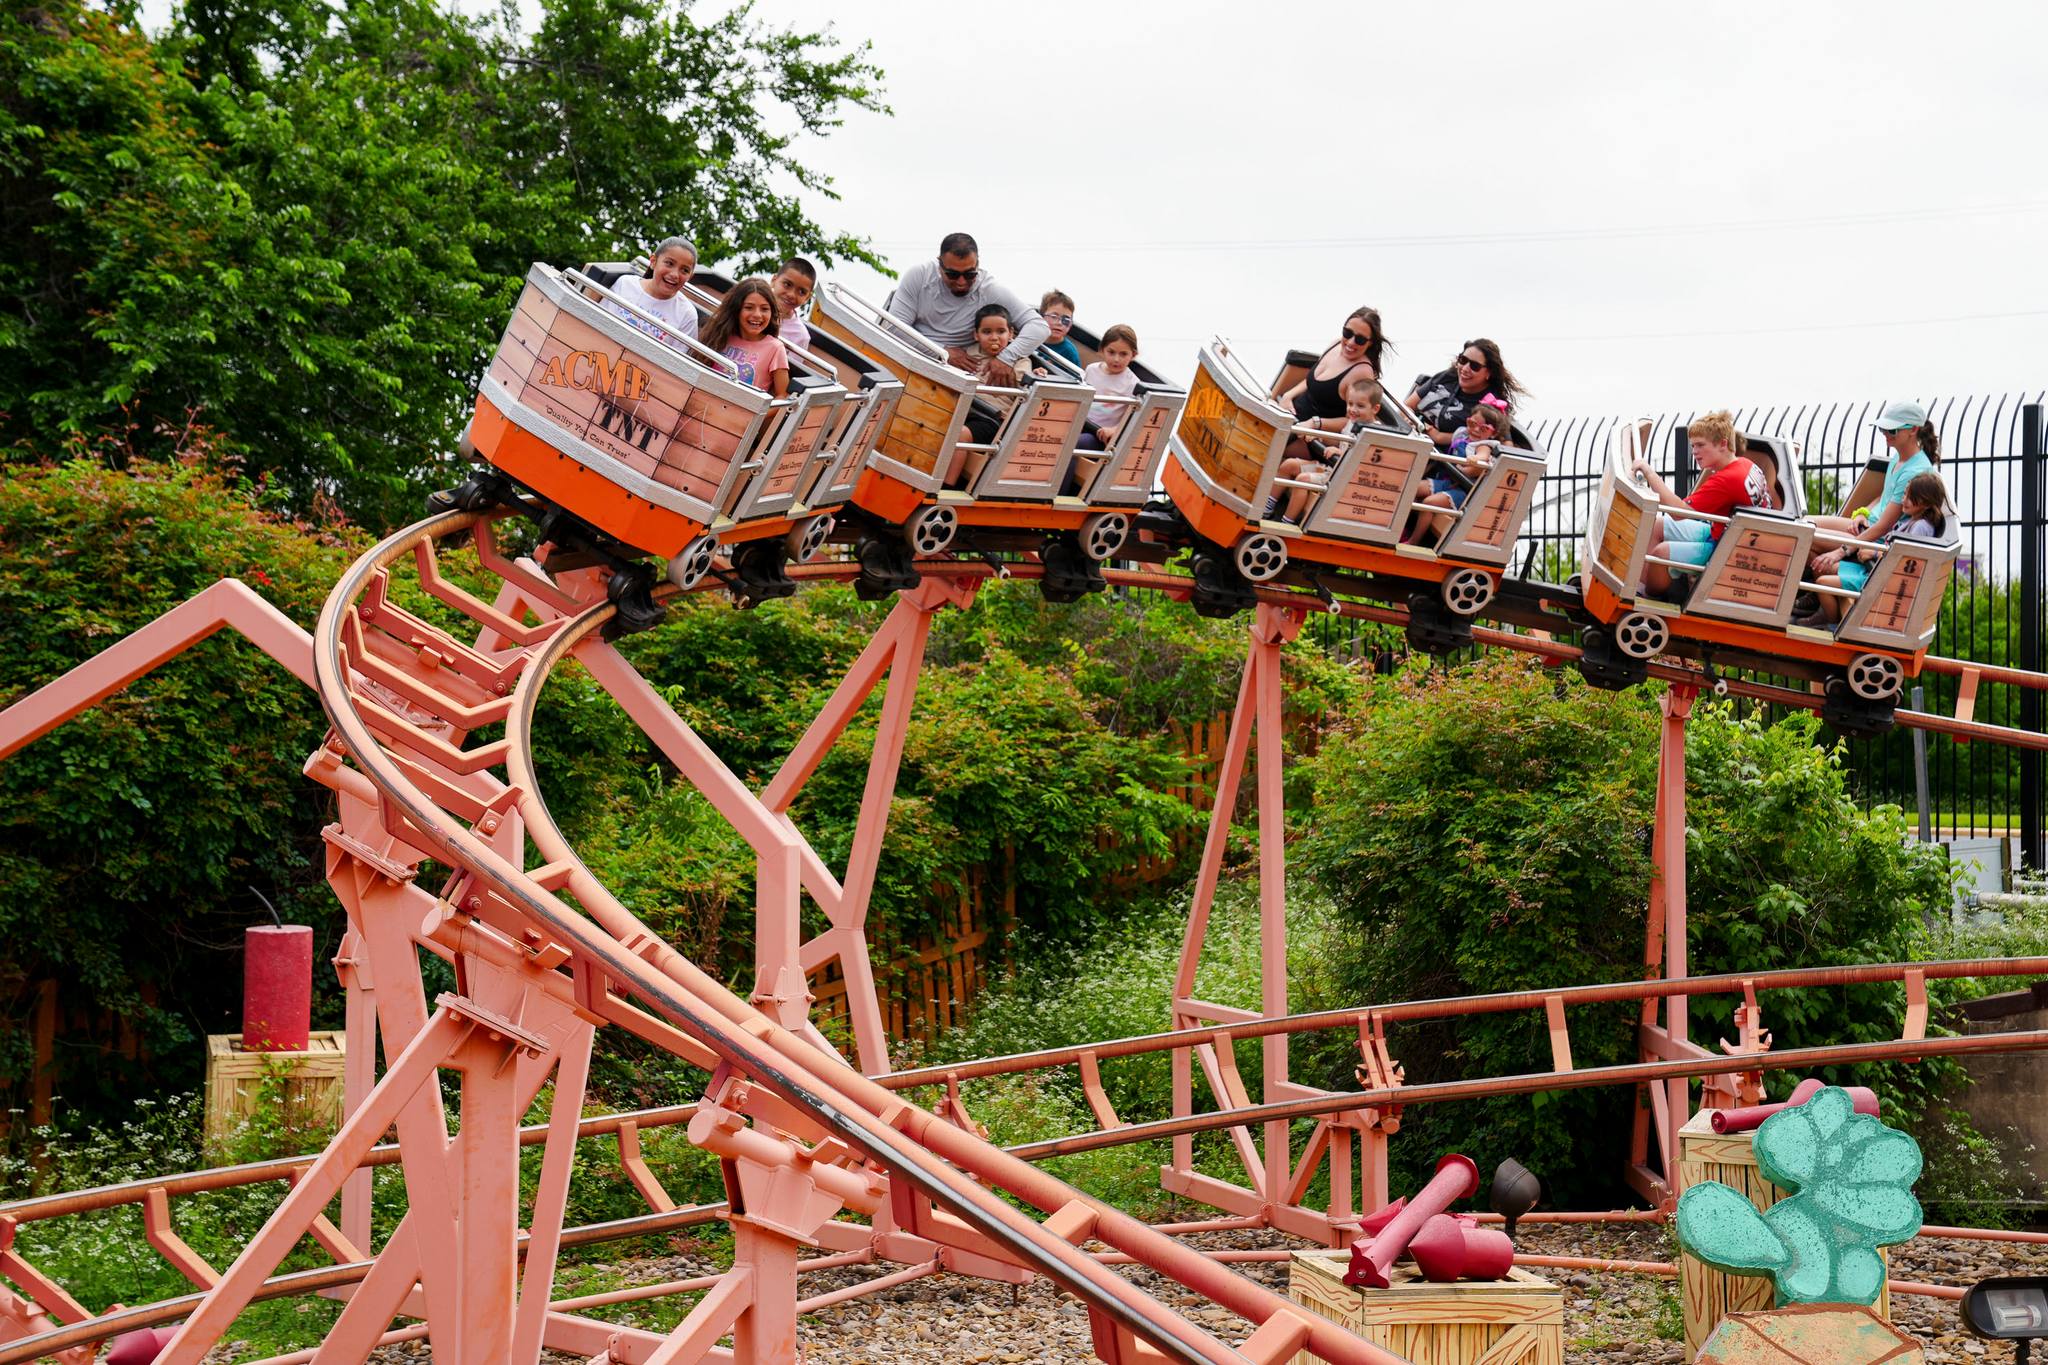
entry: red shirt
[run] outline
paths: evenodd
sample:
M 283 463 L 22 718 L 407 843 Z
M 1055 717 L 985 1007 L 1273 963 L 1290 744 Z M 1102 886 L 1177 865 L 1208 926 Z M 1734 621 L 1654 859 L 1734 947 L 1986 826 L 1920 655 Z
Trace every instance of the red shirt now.
M 1686 500 L 1687 505 L 1700 512 L 1723 517 L 1743 507 L 1769 505 L 1767 482 L 1761 470 L 1746 458 L 1737 457 L 1720 469 L 1707 475 Z M 1715 523 L 1712 527 L 1712 539 L 1718 540 L 1726 527 Z

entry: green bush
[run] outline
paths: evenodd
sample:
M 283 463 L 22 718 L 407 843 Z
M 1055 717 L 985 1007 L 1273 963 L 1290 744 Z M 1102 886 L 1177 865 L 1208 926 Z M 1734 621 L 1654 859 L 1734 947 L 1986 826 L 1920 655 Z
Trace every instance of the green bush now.
M 322 880 L 319 837 L 326 794 L 299 771 L 326 726 L 315 698 L 294 676 L 237 635 L 225 631 L 0 764 L 0 933 L 8 943 L 0 997 L 19 999 L 18 984 L 55 977 L 63 1005 L 110 1009 L 135 1022 L 158 1061 L 144 1074 L 114 1056 L 66 1069 L 59 1082 L 68 1101 L 118 1101 L 150 1077 L 189 1085 L 201 1061 L 192 1033 L 233 1031 L 240 974 L 219 969 L 247 924 L 267 919 L 258 891 L 289 918 L 316 926 L 316 959 L 332 951 L 343 918 Z M 308 629 L 356 542 L 350 536 L 260 514 L 219 478 L 192 467 L 138 466 L 119 474 L 86 462 L 12 470 L 0 492 L 0 706 L 12 703 L 228 574 L 236 576 Z M 26 1007 L 18 1004 L 0 1023 L 0 1084 L 20 1084 L 29 1065 Z
M 1457 670 L 1383 681 L 1313 761 L 1316 803 L 1304 822 L 1303 865 L 1329 892 L 1350 929 L 1337 971 L 1352 1000 L 1387 1001 L 1631 979 L 1641 973 L 1656 774 L 1657 712 L 1648 692 L 1604 693 L 1525 661 L 1495 656 Z M 1817 722 L 1805 715 L 1768 727 L 1702 703 L 1688 728 L 1688 958 L 1693 974 L 1912 957 L 1922 916 L 1947 906 L 1947 874 L 1938 854 L 1906 844 L 1895 808 L 1863 816 L 1847 793 L 1838 750 L 1817 747 Z M 1489 1162 L 1516 1155 L 1544 1175 L 1557 1204 L 1583 1206 L 1616 1196 L 1634 1099 L 1625 1089 L 1595 1089 L 1410 1109 L 1394 1152 L 1411 1177 L 1452 1146 Z M 1391 1043 L 1411 1082 L 1549 1070 L 1549 1040 L 1541 1013 L 1524 1011 L 1400 1027 Z M 1770 993 L 1764 1015 L 1779 1048 L 1897 1036 L 1902 1000 L 1896 986 Z M 1634 1006 L 1580 1007 L 1571 1016 L 1574 1061 L 1580 1067 L 1635 1061 Z M 1922 1112 L 1941 1068 L 1857 1068 L 1910 1113 Z M 1731 1037 L 1732 997 L 1693 1002 L 1694 1038 Z
M 1132 910 L 1101 925 L 1082 946 L 1051 945 L 1023 954 L 1012 972 L 981 994 L 967 1025 L 935 1038 L 915 1064 L 961 1061 L 1161 1032 L 1171 1025 L 1171 1002 L 1190 902 L 1183 895 Z M 1074 1067 L 966 1082 L 962 1094 L 970 1110 L 999 1143 L 1016 1144 L 1087 1131 L 1095 1127 Z M 1219 890 L 1194 994 L 1202 999 L 1239 1008 L 1259 1009 L 1260 941 L 1256 882 L 1231 878 Z M 1168 1211 L 1157 1177 L 1165 1145 L 1143 1142 L 1052 1159 L 1046 1169 L 1127 1210 L 1155 1217 Z M 1340 1005 L 1327 971 L 1340 929 L 1327 899 L 1301 894 L 1289 903 L 1289 1008 L 1296 1012 Z M 1121 1119 L 1137 1123 L 1171 1114 L 1170 1053 L 1160 1051 L 1103 1061 L 1101 1071 L 1105 1094 Z M 1243 1172 L 1224 1135 L 1208 1133 L 1197 1140 L 1197 1167 L 1243 1184 Z M 1262 1084 L 1261 1042 L 1240 1041 L 1235 1054 L 1241 1077 L 1255 1098 Z M 1295 1040 L 1295 1077 L 1309 1079 L 1317 1040 L 1304 1034 Z M 1218 1108 L 1198 1075 L 1195 1109 L 1204 1112 Z
M 1022 922 L 1073 938 L 1089 931 L 1087 901 L 1100 881 L 1142 852 L 1162 853 L 1199 818 L 1187 802 L 1167 791 L 1187 778 L 1186 762 L 1160 736 L 1114 729 L 1078 679 L 1092 655 L 1045 657 L 1025 611 L 999 595 L 970 611 L 940 616 L 951 633 L 982 632 L 974 647 L 928 663 L 921 676 L 872 902 L 872 935 L 881 950 L 941 931 L 933 890 L 961 886 L 971 869 L 988 867 L 1012 878 Z M 746 612 L 716 600 L 697 600 L 627 647 L 635 663 L 727 764 L 757 789 L 766 783 L 887 613 L 833 586 Z M 791 812 L 829 866 L 841 866 L 850 848 L 882 704 L 880 691 L 851 721 L 840 743 L 821 762 Z M 750 913 L 753 863 L 743 847 L 714 835 L 680 847 L 663 884 L 716 891 L 723 905 L 699 897 L 689 912 L 702 923 Z M 654 853 L 633 848 L 651 811 L 673 820 L 699 807 L 651 800 L 654 789 L 614 771 L 595 782 L 611 792 L 611 833 L 587 821 L 580 828 L 598 850 L 593 862 L 630 880 Z M 640 877 L 643 894 L 631 905 L 659 904 L 659 890 Z M 1035 658 L 1010 649 L 1013 628 Z M 979 618 L 995 602 L 990 624 Z

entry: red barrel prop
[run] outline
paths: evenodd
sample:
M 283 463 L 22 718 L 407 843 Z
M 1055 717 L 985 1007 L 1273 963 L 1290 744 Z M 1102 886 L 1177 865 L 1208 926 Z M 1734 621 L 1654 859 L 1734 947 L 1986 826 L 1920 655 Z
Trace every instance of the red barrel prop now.
M 246 1051 L 305 1051 L 309 1040 L 313 932 L 310 926 L 300 925 L 255 926 L 245 930 L 245 973 L 242 1045 Z

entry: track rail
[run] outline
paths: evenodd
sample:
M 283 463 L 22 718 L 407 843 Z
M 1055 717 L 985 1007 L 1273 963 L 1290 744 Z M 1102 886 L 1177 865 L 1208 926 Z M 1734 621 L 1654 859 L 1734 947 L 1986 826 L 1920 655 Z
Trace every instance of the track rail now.
M 969 1176 L 979 1176 L 1050 1213 L 1075 1204 L 1094 1213 L 1096 1236 L 1183 1282 L 1207 1281 L 1219 1302 L 1260 1322 L 1289 1309 L 1276 1295 L 1225 1271 L 1222 1284 L 1198 1255 L 975 1137 L 912 1108 L 804 1038 L 777 1025 L 652 935 L 594 878 L 545 822 L 528 826 L 545 859 L 570 868 L 565 883 L 586 913 L 577 912 L 435 803 L 386 748 L 343 654 L 344 624 L 376 574 L 437 540 L 469 529 L 481 519 L 476 514 L 456 513 L 421 521 L 387 539 L 350 568 L 328 599 L 314 633 L 315 686 L 338 743 L 377 791 L 410 843 L 479 879 L 532 929 L 568 950 L 578 971 L 599 973 L 828 1134 L 951 1214 L 1027 1268 L 1044 1275 L 1170 1358 L 1192 1361 L 1234 1361 L 1238 1354 L 1003 1201 Z M 608 603 L 588 609 L 559 629 L 521 671 L 508 718 L 504 757 L 523 811 L 540 809 L 532 788 L 531 715 L 539 678 L 614 614 Z M 1331 1361 L 1383 1362 L 1398 1359 L 1342 1331 L 1312 1329 L 1310 1347 Z

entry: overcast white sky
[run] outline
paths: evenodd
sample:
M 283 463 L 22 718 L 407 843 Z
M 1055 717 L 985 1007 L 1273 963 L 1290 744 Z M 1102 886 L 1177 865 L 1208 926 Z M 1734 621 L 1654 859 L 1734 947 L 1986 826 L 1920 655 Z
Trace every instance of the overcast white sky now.
M 858 115 L 807 158 L 833 175 L 844 201 L 814 206 L 822 222 L 868 235 L 898 268 L 931 253 L 946 230 L 972 231 L 996 276 L 1031 297 L 1054 284 L 1073 294 L 1088 325 L 1131 322 L 1156 367 L 1186 377 L 1196 344 L 1220 331 L 1266 371 L 1289 345 L 1323 347 L 1358 303 L 1377 305 L 1400 352 L 1387 371 L 1401 382 L 1442 364 L 1465 337 L 1489 334 L 1534 394 L 1531 412 L 1552 415 L 1888 394 L 1977 392 L 2048 383 L 2048 189 L 2037 183 L 2048 96 L 2037 62 L 2048 45 L 2048 4 L 1749 3 L 1745 4 L 1527 3 L 1234 5 L 1117 0 L 1010 7 L 900 0 L 855 7 L 816 0 L 761 0 L 758 15 L 871 41 L 895 116 Z M 839 277 L 881 291 L 873 273 L 852 268 Z
M 1491 335 L 1533 394 L 1531 416 L 1603 413 L 1829 398 L 1981 392 L 2048 384 L 2048 190 L 2037 183 L 2048 98 L 2037 64 L 2048 43 L 2048 3 L 1931 4 L 1874 0 L 1713 4 L 1531 2 L 1222 4 L 1135 0 L 993 6 L 950 0 L 759 0 L 758 17 L 871 42 L 894 116 L 860 114 L 801 155 L 833 176 L 843 200 L 812 204 L 819 222 L 866 235 L 899 269 L 930 253 L 947 230 L 973 232 L 987 268 L 1030 299 L 1054 284 L 1074 295 L 1086 324 L 1132 323 L 1156 368 L 1186 378 L 1197 344 L 1221 332 L 1265 373 L 1288 346 L 1327 346 L 1351 307 L 1377 305 L 1398 350 L 1387 371 L 1397 383 L 1441 366 L 1465 337 Z M 878 296 L 887 285 L 855 267 L 835 276 Z M 148 0 L 144 15 L 161 23 L 169 0 Z

